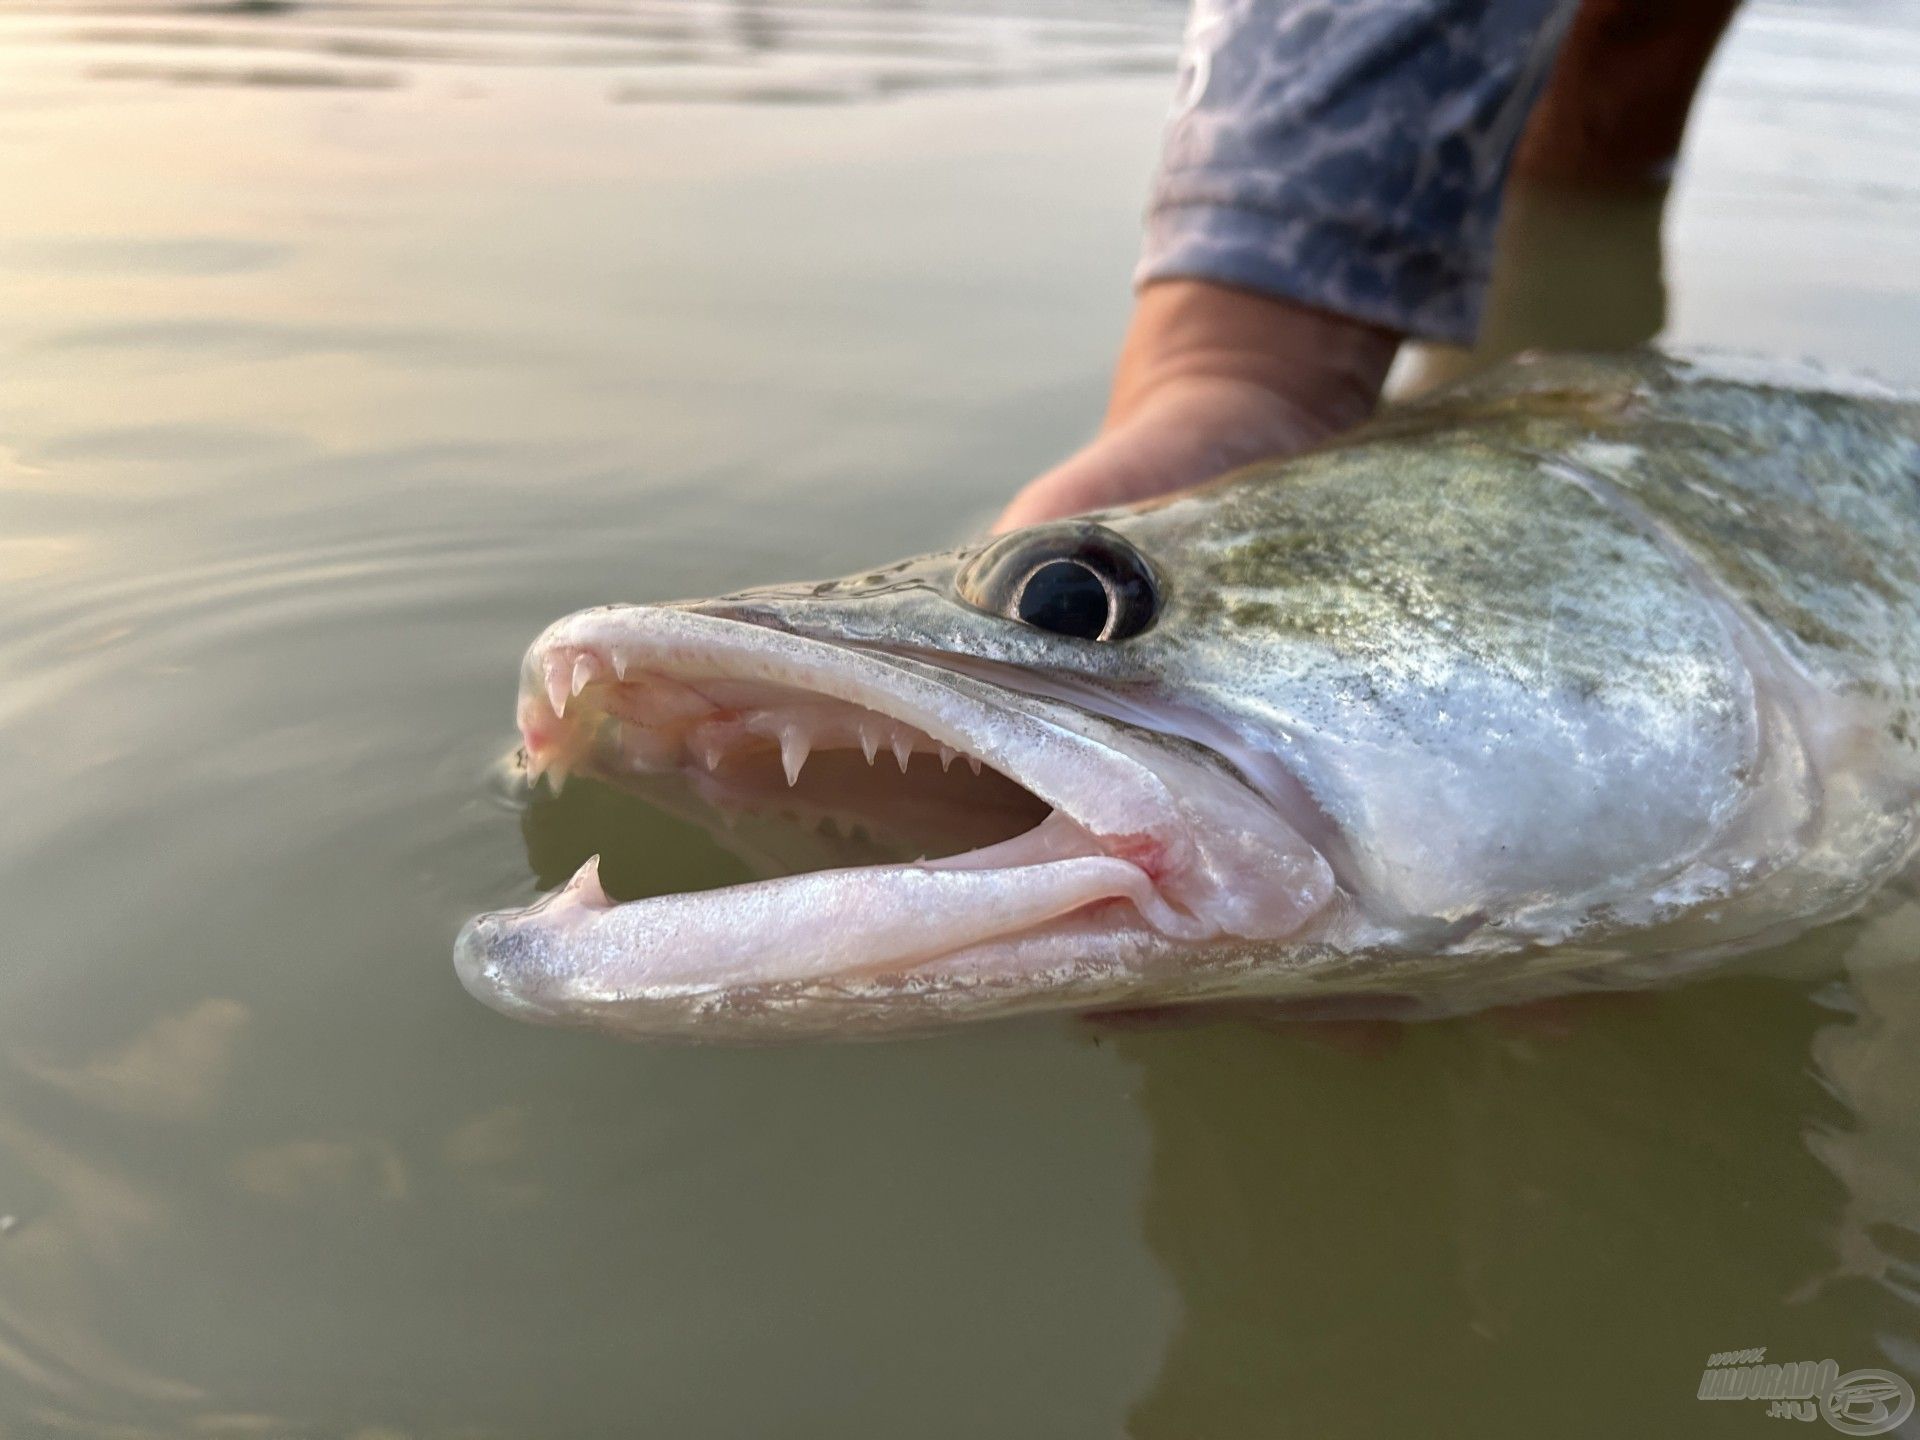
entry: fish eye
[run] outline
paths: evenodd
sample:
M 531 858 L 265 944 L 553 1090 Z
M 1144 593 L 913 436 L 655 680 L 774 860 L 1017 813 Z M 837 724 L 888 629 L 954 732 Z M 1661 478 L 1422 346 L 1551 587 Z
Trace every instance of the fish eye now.
M 1159 601 L 1156 580 L 1145 558 L 1117 533 L 1089 522 L 1067 522 L 1016 532 L 991 545 L 968 564 L 958 580 L 959 594 L 970 605 L 1046 632 L 1084 640 L 1110 642 L 1126 639 L 1147 629 L 1156 618 Z

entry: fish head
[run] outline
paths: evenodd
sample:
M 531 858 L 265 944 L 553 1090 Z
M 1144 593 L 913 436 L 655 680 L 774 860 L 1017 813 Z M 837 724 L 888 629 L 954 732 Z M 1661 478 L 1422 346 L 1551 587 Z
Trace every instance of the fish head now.
M 1809 782 L 1791 733 L 1712 601 L 1662 547 L 1564 473 L 1534 457 L 1428 438 L 1334 450 L 1158 504 L 1055 523 L 832 581 L 760 588 L 708 601 L 589 609 L 553 624 L 526 654 L 518 716 L 530 768 L 612 781 L 678 773 L 723 809 L 779 794 L 861 815 L 934 773 L 949 777 L 951 813 L 997 816 L 975 847 L 929 860 L 848 866 L 714 890 L 613 903 L 590 862 L 566 887 L 527 908 L 479 917 L 460 936 L 456 962 L 468 989 L 509 1014 L 630 1034 L 711 1038 L 890 1032 L 1028 1010 L 1149 1006 L 1241 995 L 1389 994 L 1592 933 L 1657 928 L 1804 823 Z
M 526 654 L 518 717 L 529 768 L 612 781 L 679 772 L 717 809 L 811 801 L 884 827 L 890 791 L 937 797 L 957 823 L 986 810 L 1004 833 L 944 858 L 792 875 L 725 889 L 612 904 L 591 861 L 566 887 L 526 909 L 482 916 L 463 930 L 456 956 L 463 981 L 486 1002 L 521 1017 L 640 1034 L 718 1035 L 916 1029 L 959 1016 L 1124 1003 L 1189 970 L 1192 956 L 1278 943 L 1313 926 L 1337 899 L 1333 871 L 1290 816 L 1300 797 L 1291 787 L 1277 793 L 1159 715 L 1157 674 L 1183 642 L 1175 585 L 1115 518 L 1062 522 L 833 581 L 761 588 L 705 602 L 590 608 L 555 623 Z

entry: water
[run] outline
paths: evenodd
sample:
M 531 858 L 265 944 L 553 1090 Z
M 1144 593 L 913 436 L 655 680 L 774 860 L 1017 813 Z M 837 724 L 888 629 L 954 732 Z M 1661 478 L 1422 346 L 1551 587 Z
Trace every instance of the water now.
M 1732 978 L 1527 1028 L 1484 1017 L 1363 1044 L 1229 1026 L 1097 1038 L 1069 1022 L 1012 1025 L 897 1046 L 711 1052 L 629 1046 L 509 1024 L 466 998 L 448 964 L 457 921 L 559 881 L 611 822 L 591 793 L 524 811 L 504 776 L 517 655 L 547 619 L 586 603 L 700 593 L 925 549 L 977 526 L 1098 414 L 1181 15 L 1163 4 L 465 3 L 7 3 L 0 21 L 0 750 L 10 758 L 0 863 L 0 1436 L 413 1436 L 1738 1436 L 1765 1429 L 1763 1407 L 1694 1399 L 1706 1355 L 1742 1347 L 1920 1375 L 1920 905 L 1835 929 L 1802 946 L 1812 978 Z M 1833 3 L 1752 8 L 1720 58 L 1666 225 L 1665 283 L 1651 208 L 1523 198 L 1490 345 L 1675 336 L 1809 355 L 1920 381 L 1919 27 L 1910 8 Z M 732 879 L 735 864 L 680 822 L 621 813 L 637 863 L 659 890 Z

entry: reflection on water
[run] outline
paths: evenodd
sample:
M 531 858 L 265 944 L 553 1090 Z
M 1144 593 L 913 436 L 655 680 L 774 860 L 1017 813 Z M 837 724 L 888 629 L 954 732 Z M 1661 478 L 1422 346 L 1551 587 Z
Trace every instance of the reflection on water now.
M 231 1000 L 207 999 L 182 1013 L 161 1015 L 120 1049 L 70 1064 L 38 1060 L 26 1052 L 14 1060 L 19 1069 L 34 1080 L 85 1103 L 137 1118 L 180 1121 L 204 1119 L 210 1114 L 230 1071 L 236 1044 L 249 1024 L 248 1008 Z
M 79 68 L 88 79 L 260 87 L 383 89 L 418 83 L 484 85 L 487 70 L 595 71 L 610 97 L 623 101 L 821 103 L 856 101 L 928 89 L 967 88 L 1129 73 L 1166 74 L 1182 13 L 1173 0 L 1118 0 L 1092 7 L 1069 0 L 947 0 L 932 6 L 874 0 L 830 3 L 758 0 L 607 0 L 602 3 L 547 5 L 516 3 L 410 4 L 376 0 L 321 0 L 285 4 L 6 0 L 0 6 L 0 34 L 53 49 L 52 65 Z
M 895 1047 L 716 1053 L 623 1046 L 505 1023 L 459 991 L 446 952 L 464 914 L 529 896 L 617 834 L 631 890 L 717 885 L 744 872 L 693 825 L 583 787 L 532 806 L 502 779 L 518 653 L 550 617 L 587 603 L 711 592 L 927 548 L 976 526 L 1098 414 L 1180 15 L 1178 5 L 714 3 L 0 3 L 0 353 L 0 735 L 13 777 L 0 854 L 0 1435 L 1115 1435 L 1745 1435 L 1763 1416 L 1693 1398 L 1705 1355 L 1744 1346 L 1915 1375 L 1920 909 L 1910 902 L 1814 938 L 1761 973 L 1570 1018 L 1559 1035 L 1481 1020 L 1406 1030 L 1360 1050 L 1229 1026 L 1098 1039 L 1069 1024 L 1011 1026 Z M 1865 3 L 1754 8 L 1721 58 L 1671 206 L 1529 195 L 1514 206 L 1488 350 L 1665 335 L 1807 354 L 1920 382 L 1912 14 Z M 889 106 L 680 104 L 676 101 L 886 95 Z
M 1692 1387 L 1720 1335 L 1751 1336 L 1773 1359 L 1837 1357 L 1843 1369 L 1885 1364 L 1912 1374 L 1920 1150 L 1912 1110 L 1920 1010 L 1911 976 L 1918 911 L 1911 903 L 1873 927 L 1851 925 L 1822 942 L 1850 947 L 1871 976 L 1857 989 L 1745 980 L 1588 1012 L 1570 1033 L 1536 1037 L 1487 1022 L 1411 1029 L 1386 1061 L 1250 1031 L 1129 1040 L 1155 1136 L 1146 1233 L 1183 1296 L 1183 1320 L 1154 1388 L 1133 1414 L 1136 1435 L 1255 1434 L 1276 1413 L 1307 1434 L 1739 1435 L 1764 1416 L 1727 1405 L 1696 1413 Z

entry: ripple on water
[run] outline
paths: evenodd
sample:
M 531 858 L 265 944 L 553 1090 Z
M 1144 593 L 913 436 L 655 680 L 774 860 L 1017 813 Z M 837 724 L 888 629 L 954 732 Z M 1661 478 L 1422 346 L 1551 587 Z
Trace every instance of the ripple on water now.
M 515 666 L 538 627 L 567 609 L 841 569 L 943 540 L 1094 414 L 1165 85 L 1002 89 L 1169 66 L 1180 0 L 835 3 L 0 0 L 0 158 L 42 188 L 0 214 L 0 416 L 0 1038 L 0 1431 L 11 1434 L 633 1434 L 826 1434 L 1268 1435 L 1457 1434 L 1698 1434 L 1697 1365 L 1712 1350 L 1751 1345 L 1920 1374 L 1914 1335 L 1920 1010 L 1914 905 L 1809 942 L 1809 961 L 1860 960 L 1846 1003 L 1782 979 L 1699 984 L 1545 1036 L 1482 1021 L 1423 1029 L 1378 1055 L 1230 1028 L 1083 1044 L 1063 1028 L 987 1030 L 912 1046 L 717 1053 L 615 1045 L 508 1023 L 470 1002 L 447 964 L 458 921 L 554 882 L 612 833 L 657 889 L 720 883 L 736 873 L 696 832 L 584 785 L 528 806 L 510 762 Z M 1685 338 L 1823 355 L 1896 374 L 1915 322 L 1912 6 L 1753 0 L 1701 114 L 1667 247 Z M 1597 243 L 1560 291 L 1591 305 L 1622 256 Z M 975 90 L 853 115 L 830 107 L 919 89 Z M 672 109 L 667 100 L 824 104 L 825 110 Z
M 613 75 L 612 98 L 628 102 L 842 103 L 935 88 L 970 88 L 1168 71 L 1184 8 L 1167 0 L 1120 0 L 1095 8 L 1060 0 L 899 8 L 876 3 L 817 4 L 783 0 L 693 6 L 665 0 L 575 4 L 483 3 L 437 6 L 364 0 L 316 0 L 312 3 L 37 3 L 3 0 L 0 26 L 53 49 L 93 81 L 355 90 L 397 89 L 447 73 L 477 78 L 499 70 L 589 72 Z

